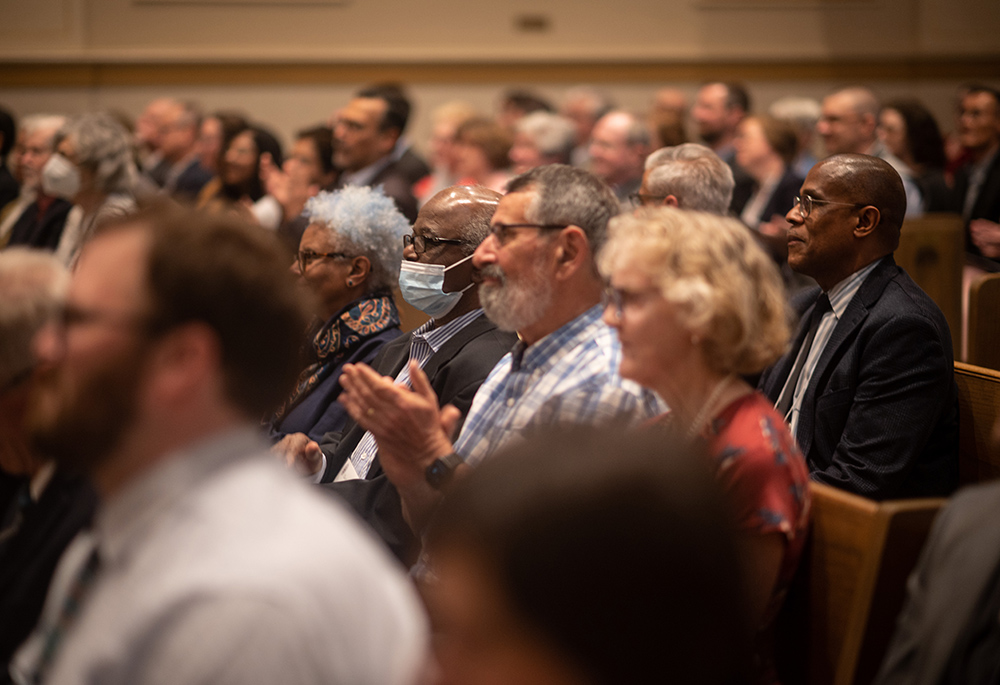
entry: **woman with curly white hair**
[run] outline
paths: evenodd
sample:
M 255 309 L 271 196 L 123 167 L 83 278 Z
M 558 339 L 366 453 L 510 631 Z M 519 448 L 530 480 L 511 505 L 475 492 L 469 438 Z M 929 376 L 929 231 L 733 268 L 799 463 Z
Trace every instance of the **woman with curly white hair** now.
M 397 285 L 403 249 L 402 237 L 410 232 L 410 224 L 380 188 L 348 186 L 335 192 L 322 192 L 308 201 L 305 210 L 309 223 L 302 236 L 292 270 L 317 302 L 317 316 L 309 335 L 308 362 L 289 398 L 270 420 L 270 437 L 276 441 L 291 433 L 303 433 L 316 442 L 327 432 L 341 430 L 349 415 L 337 401 L 341 389 L 339 379 L 344 363 L 371 363 L 382 346 L 400 334 L 398 314 L 391 290 Z
M 752 614 L 758 626 L 760 682 L 774 681 L 770 660 L 773 621 L 801 555 L 808 522 L 808 468 L 784 420 L 767 399 L 741 377 L 757 374 L 783 354 L 790 333 L 779 271 L 745 226 L 733 219 L 672 208 L 656 208 L 617 217 L 609 223 L 609 238 L 599 258 L 601 271 L 610 281 L 605 321 L 618 330 L 622 351 L 620 374 L 658 392 L 672 409 L 661 420 L 692 439 L 701 440 L 730 502 L 743 553 Z
M 65 265 L 74 266 L 81 246 L 92 236 L 96 227 L 104 221 L 125 215 L 135 211 L 134 191 L 137 175 L 130 136 L 118 121 L 107 113 L 88 113 L 71 118 L 57 133 L 55 139 L 55 153 L 49 158 L 42 171 L 42 188 L 46 194 L 71 201 L 74 205 L 69 214 L 55 254 Z

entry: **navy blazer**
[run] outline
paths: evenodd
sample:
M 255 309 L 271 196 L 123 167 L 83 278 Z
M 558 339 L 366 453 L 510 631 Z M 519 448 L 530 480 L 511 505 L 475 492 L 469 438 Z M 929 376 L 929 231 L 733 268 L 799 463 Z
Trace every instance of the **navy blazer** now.
M 809 466 L 812 479 L 877 500 L 896 498 L 948 495 L 958 483 L 958 409 L 950 331 L 939 308 L 888 255 L 877 264 L 849 304 L 820 357 L 802 401 L 796 437 Z M 777 400 L 805 336 L 805 324 L 820 293 L 814 288 L 807 296 L 800 327 L 788 353 L 762 375 L 758 388 L 773 401 Z
M 382 471 L 377 455 L 365 479 L 330 483 L 367 431 L 350 419 L 343 433 L 328 433 L 319 443 L 328 461 L 321 488 L 348 503 L 355 511 L 383 540 L 397 557 L 407 565 L 412 564 L 420 545 L 402 516 L 400 499 L 395 488 Z M 511 348 L 516 340 L 516 334 L 501 331 L 483 314 L 461 329 L 428 360 L 423 368 L 442 406 L 450 403 L 460 410 L 463 420 L 478 389 L 495 365 Z M 385 345 L 372 364 L 373 368 L 383 375 L 395 378 L 408 361 L 411 335 L 404 335 Z
M 1000 153 L 993 160 L 971 210 L 969 220 L 980 218 L 995 222 L 1000 222 Z M 957 170 L 955 177 L 955 184 L 954 191 L 956 207 L 961 212 L 964 206 L 965 198 L 969 185 L 969 164 Z M 1000 262 L 988 258 L 982 255 L 981 251 L 971 242 L 971 235 L 966 225 L 966 251 L 974 256 L 977 265 L 991 272 L 1000 271 Z

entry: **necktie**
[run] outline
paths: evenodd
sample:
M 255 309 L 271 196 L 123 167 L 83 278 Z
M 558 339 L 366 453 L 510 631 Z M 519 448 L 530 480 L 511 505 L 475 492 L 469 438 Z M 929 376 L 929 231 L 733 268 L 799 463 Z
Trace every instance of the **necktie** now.
M 815 304 L 809 322 L 809 327 L 792 370 L 775 406 L 778 412 L 787 419 L 788 414 L 793 402 L 795 390 L 809 354 L 819 326 L 825 314 L 831 310 L 831 304 L 825 292 L 820 295 Z

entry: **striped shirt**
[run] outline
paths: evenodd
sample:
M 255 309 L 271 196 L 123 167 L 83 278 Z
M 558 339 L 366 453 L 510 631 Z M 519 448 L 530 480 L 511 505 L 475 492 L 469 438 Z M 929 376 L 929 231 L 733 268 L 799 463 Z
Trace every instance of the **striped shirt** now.
M 426 363 L 450 338 L 484 313 L 480 307 L 442 326 L 435 328 L 433 319 L 411 332 L 409 360 L 396 376 L 395 384 L 410 387 L 409 368 L 409 361 L 416 360 L 422 369 Z M 364 479 L 369 471 L 378 450 L 375 439 L 370 432 L 366 432 L 351 455 L 350 461 L 358 477 Z
M 826 313 L 821 321 L 796 386 L 788 421 L 792 435 L 797 435 L 800 410 L 802 401 L 819 360 L 837 325 L 855 295 L 867 277 L 881 260 L 876 260 L 831 288 L 827 294 L 830 300 L 831 310 Z
M 602 306 L 595 306 L 531 346 L 525 347 L 520 343 L 497 363 L 476 395 L 454 449 L 471 465 L 476 465 L 504 445 L 538 428 L 562 424 L 604 424 L 616 421 L 634 423 L 662 413 L 666 406 L 655 394 L 617 375 L 621 354 L 617 334 L 601 320 Z

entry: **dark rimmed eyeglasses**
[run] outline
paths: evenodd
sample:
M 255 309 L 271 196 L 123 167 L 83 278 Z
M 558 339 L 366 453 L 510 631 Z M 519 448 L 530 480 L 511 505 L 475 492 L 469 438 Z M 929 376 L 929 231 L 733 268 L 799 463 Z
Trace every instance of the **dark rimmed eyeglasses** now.
M 330 258 L 332 259 L 339 258 L 350 259 L 350 255 L 340 252 L 320 253 L 310 250 L 302 250 L 297 253 L 297 261 L 300 273 L 305 273 L 306 269 L 316 260 L 320 258 Z
M 867 206 L 865 203 L 847 203 L 816 199 L 804 194 L 803 196 L 794 198 L 794 206 L 798 206 L 803 219 L 808 218 L 811 214 L 814 205 L 819 204 L 824 204 L 846 206 L 850 206 L 856 208 L 861 208 Z
M 523 228 L 532 228 L 542 230 L 561 230 L 567 228 L 568 224 L 543 224 L 521 223 L 508 224 L 500 223 L 491 224 L 490 230 L 490 234 L 496 238 L 500 244 L 504 244 L 509 237 L 511 230 Z
M 428 246 L 432 248 L 444 244 L 462 245 L 463 241 L 455 239 L 448 239 L 409 234 L 403 236 L 403 241 L 404 249 L 412 244 L 415 254 L 421 254 L 425 252 Z

